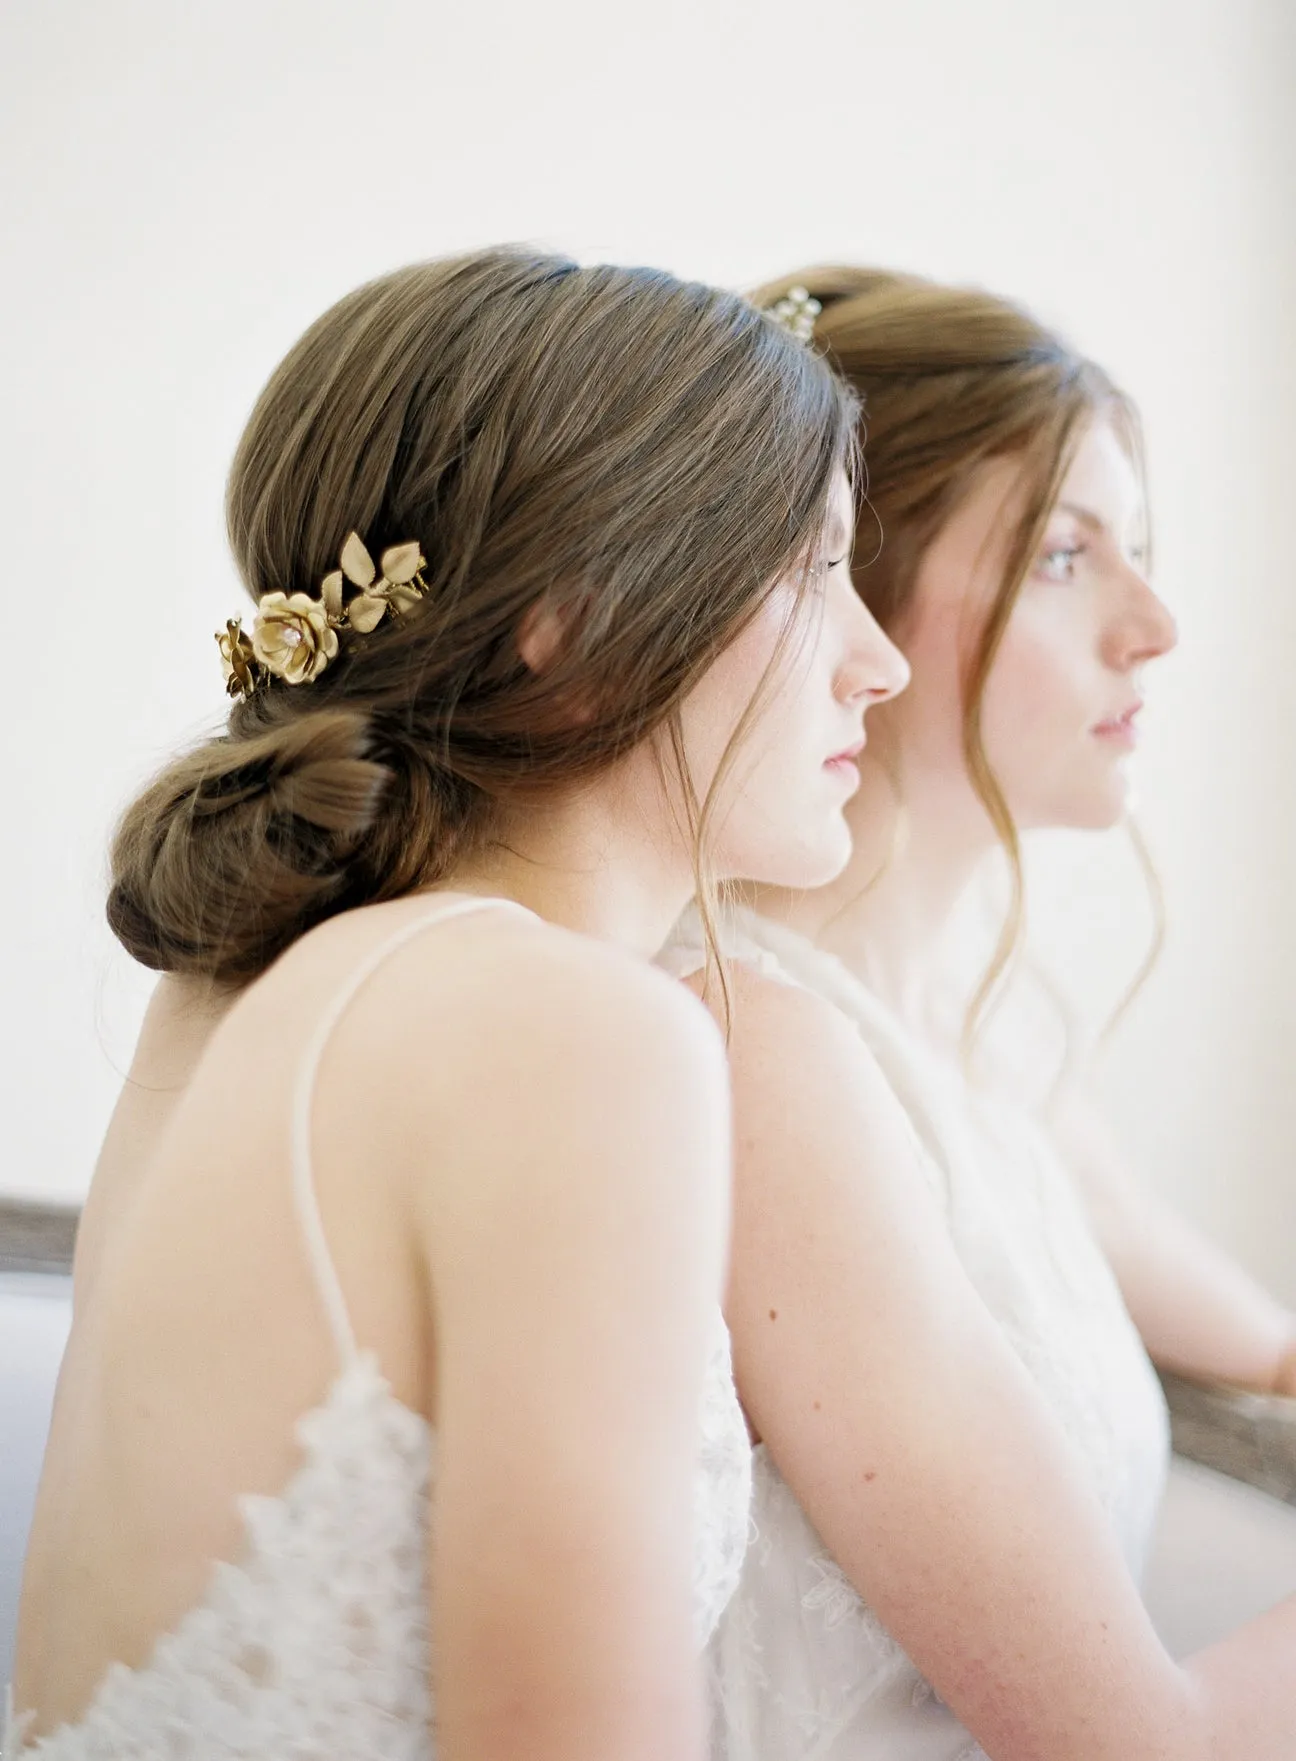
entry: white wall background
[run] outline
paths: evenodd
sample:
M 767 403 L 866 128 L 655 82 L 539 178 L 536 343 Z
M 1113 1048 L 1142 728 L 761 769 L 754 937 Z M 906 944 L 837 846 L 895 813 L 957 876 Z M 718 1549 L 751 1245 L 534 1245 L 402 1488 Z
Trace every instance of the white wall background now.
M 1113 1105 L 1148 1173 L 1296 1301 L 1295 844 L 1291 831 L 1296 624 L 1291 533 L 1296 393 L 1293 100 L 1296 6 L 1285 0 L 839 0 L 662 0 L 650 7 L 401 0 L 230 0 L 204 7 L 167 0 L 13 0 L 0 20 L 0 169 L 7 248 L 0 295 L 4 801 L 0 879 L 0 1187 L 72 1196 L 83 1191 L 147 988 L 102 929 L 103 853 L 111 820 L 135 783 L 183 739 L 216 723 L 223 705 L 212 632 L 240 603 L 221 535 L 222 476 L 246 411 L 273 363 L 309 320 L 352 284 L 399 262 L 494 240 L 526 239 L 741 284 L 816 258 L 870 260 L 983 283 L 1024 298 L 1105 362 L 1142 402 L 1150 438 L 1161 582 L 1182 620 L 1184 648 L 1154 681 L 1141 794 L 1173 907 L 1170 949 L 1107 1066 Z M 1140 897 L 1118 842 L 1070 840 L 1049 855 L 1037 915 L 1092 1007 L 1114 997 L 1141 935 Z

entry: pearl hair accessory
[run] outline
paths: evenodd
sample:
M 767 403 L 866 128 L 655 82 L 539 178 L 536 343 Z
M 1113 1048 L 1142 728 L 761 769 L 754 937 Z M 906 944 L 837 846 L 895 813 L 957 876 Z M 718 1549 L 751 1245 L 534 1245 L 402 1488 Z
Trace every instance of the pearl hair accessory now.
M 367 633 L 375 629 L 390 609 L 394 617 L 410 611 L 429 589 L 421 573 L 426 561 L 416 541 L 384 549 L 377 567 L 359 536 L 353 530 L 341 548 L 340 567 L 323 578 L 318 599 L 304 593 L 268 592 L 260 598 L 250 634 L 243 632 L 240 619 L 227 620 L 225 631 L 216 633 L 229 696 L 247 698 L 272 675 L 291 685 L 313 682 L 339 652 L 339 631 Z M 345 603 L 346 583 L 358 590 Z
M 822 312 L 822 303 L 812 297 L 804 286 L 798 285 L 788 290 L 786 294 L 771 306 L 764 308 L 765 313 L 797 340 L 804 343 L 812 341 L 815 318 Z

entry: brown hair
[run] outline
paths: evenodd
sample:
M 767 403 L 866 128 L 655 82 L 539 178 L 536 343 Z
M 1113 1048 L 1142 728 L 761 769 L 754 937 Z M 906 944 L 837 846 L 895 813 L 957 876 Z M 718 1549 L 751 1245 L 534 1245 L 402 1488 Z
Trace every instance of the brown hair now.
M 751 297 L 766 306 L 799 284 L 824 308 L 814 323 L 814 342 L 850 382 L 860 398 L 869 501 L 861 516 L 861 546 L 855 566 L 856 589 L 884 628 L 894 634 L 913 600 L 921 559 L 990 459 L 1019 458 L 1023 475 L 1023 508 L 1006 556 L 1001 584 L 966 666 L 963 699 L 963 747 L 968 774 L 1009 860 L 1010 904 L 993 957 L 975 992 L 967 1017 L 964 1045 L 969 1047 L 1009 974 L 1023 921 L 1023 877 L 1018 831 L 984 749 L 981 722 L 985 686 L 1007 625 L 1085 424 L 1099 409 L 1112 415 L 1141 474 L 1142 446 L 1137 411 L 1104 371 L 1023 309 L 980 290 L 946 287 L 915 276 L 851 266 L 803 270 L 764 287 Z
M 249 593 L 317 591 L 353 528 L 372 552 L 413 539 L 423 548 L 428 595 L 413 612 L 343 641 L 337 659 L 309 686 L 272 681 L 230 710 L 228 731 L 173 763 L 126 812 L 113 846 L 109 923 L 128 950 L 146 966 L 245 982 L 313 924 L 350 907 L 395 897 L 441 878 L 490 835 L 499 801 L 520 790 L 541 791 L 594 774 L 674 716 L 683 696 L 779 579 L 807 559 L 822 530 L 831 482 L 853 447 L 857 405 L 835 374 L 740 297 L 651 270 L 591 267 L 525 251 L 493 250 L 403 269 L 352 292 L 316 322 L 277 368 L 256 405 L 233 462 L 226 505 L 232 550 Z M 532 672 L 518 654 L 519 624 L 541 604 L 559 613 L 565 638 L 551 664 Z

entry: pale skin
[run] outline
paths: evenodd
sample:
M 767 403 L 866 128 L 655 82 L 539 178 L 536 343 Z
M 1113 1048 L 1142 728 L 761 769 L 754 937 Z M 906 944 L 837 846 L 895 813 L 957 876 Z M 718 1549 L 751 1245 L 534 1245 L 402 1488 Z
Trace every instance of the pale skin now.
M 958 899 L 996 847 L 995 833 L 968 779 L 961 749 L 959 669 L 998 585 L 1004 531 L 1019 474 L 1011 459 L 988 466 L 978 487 L 947 524 L 922 564 L 915 601 L 896 635 L 914 670 L 909 691 L 877 716 L 862 764 L 862 788 L 847 811 L 854 839 L 852 859 L 836 881 L 812 893 L 760 892 L 759 909 L 787 921 L 845 961 L 935 1049 L 958 1061 L 961 998 L 950 990 L 945 964 L 950 916 Z M 1140 483 L 1115 429 L 1098 419 L 1083 437 L 1004 637 L 983 701 L 984 746 L 1019 828 L 1073 827 L 1100 830 L 1118 823 L 1125 812 L 1143 674 L 1175 641 L 1174 624 L 1143 569 L 1144 513 Z M 1164 1202 L 1139 1184 L 1082 1086 L 1071 1084 L 1050 1119 L 1065 1159 L 1083 1186 L 1127 1305 L 1154 1361 L 1183 1374 L 1296 1396 L 1296 1318 Z M 901 778 L 906 830 L 899 849 L 891 852 L 891 772 Z
M 1296 1597 L 1182 1665 L 1164 1652 L 1107 1522 L 1027 1373 L 963 1269 L 921 1170 L 901 1106 L 851 1023 L 823 1000 L 738 967 L 732 980 L 732 1063 L 737 1149 L 729 1313 L 739 1388 L 752 1426 L 835 1559 L 942 1698 L 996 1761 L 1288 1761 L 1296 1718 Z M 913 620 L 896 633 L 914 668 L 913 688 L 874 717 L 852 817 L 857 852 L 839 880 L 812 894 L 765 890 L 758 907 L 819 939 L 886 997 L 916 1031 L 957 1059 L 957 1015 L 942 1006 L 939 933 L 993 836 L 962 772 L 957 706 L 958 656 L 994 578 L 994 536 L 1012 502 L 1014 470 L 995 464 L 925 558 Z M 1096 422 L 1085 439 L 1005 641 L 986 699 L 987 745 L 1022 824 L 1110 825 L 1123 809 L 1127 720 L 1142 669 L 1174 642 L 1173 625 L 1141 569 L 1137 483 L 1112 429 Z M 1160 1361 L 1272 1388 L 1290 1338 L 1290 1316 L 1184 1224 L 1171 1227 L 1151 1200 L 1124 1197 L 1124 1177 L 1087 1120 L 1064 1135 L 1135 1318 Z M 865 894 L 884 856 L 875 827 L 898 746 L 910 827 L 893 867 Z
M 642 1761 L 702 1755 L 706 1741 L 691 1627 L 691 1519 L 704 1346 L 724 1264 L 731 1144 L 724 1048 L 704 1010 L 648 963 L 693 889 L 679 802 L 646 743 L 591 783 L 514 812 L 497 843 L 437 894 L 513 898 L 536 919 L 491 910 L 430 928 L 378 969 L 346 1011 L 323 1057 L 312 1122 L 314 1173 L 324 1226 L 361 1347 L 374 1350 L 397 1396 L 437 1430 L 433 1619 L 439 1752 L 450 1761 Z M 314 1022 L 366 952 L 433 901 L 427 892 L 327 921 L 241 994 L 212 995 L 170 980 L 159 987 L 94 1183 L 76 1270 L 73 1336 L 62 1371 L 24 1582 L 14 1696 L 38 1735 L 82 1715 L 109 1662 L 138 1666 L 204 1591 L 213 1561 L 239 1554 L 238 1494 L 279 1492 L 295 1466 L 292 1423 L 323 1398 L 338 1366 L 293 1215 L 285 1138 L 294 1068 Z M 855 779 L 826 762 L 859 739 L 864 709 L 895 688 L 897 659 L 865 612 L 779 585 L 682 706 L 687 764 L 704 792 L 733 727 L 762 679 L 768 687 L 717 813 L 716 867 L 811 885 L 837 872 L 850 846 L 842 811 Z M 543 666 L 546 631 L 538 618 L 518 635 L 527 663 Z M 824 549 L 844 553 L 850 513 L 843 486 Z

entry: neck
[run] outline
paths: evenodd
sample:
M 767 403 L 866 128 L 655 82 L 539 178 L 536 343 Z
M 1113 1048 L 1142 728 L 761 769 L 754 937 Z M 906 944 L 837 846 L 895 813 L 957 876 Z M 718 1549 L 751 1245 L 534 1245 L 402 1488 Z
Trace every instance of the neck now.
M 989 820 L 970 787 L 961 778 L 952 789 L 948 771 L 906 776 L 902 795 L 893 784 L 884 761 L 870 750 L 861 766 L 861 788 L 846 808 L 854 849 L 846 869 L 833 883 L 806 893 L 756 887 L 749 895 L 760 913 L 788 925 L 843 961 L 901 1017 L 925 1031 L 948 1011 L 953 919 L 960 900 L 997 841 Z
M 677 837 L 661 824 L 661 814 L 652 803 L 656 777 L 602 775 L 585 787 L 507 813 L 491 843 L 447 877 L 446 888 L 510 897 L 551 923 L 615 944 L 648 960 L 658 953 L 693 892 L 692 866 Z

